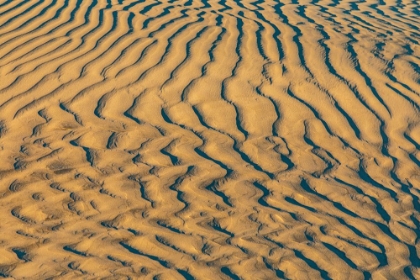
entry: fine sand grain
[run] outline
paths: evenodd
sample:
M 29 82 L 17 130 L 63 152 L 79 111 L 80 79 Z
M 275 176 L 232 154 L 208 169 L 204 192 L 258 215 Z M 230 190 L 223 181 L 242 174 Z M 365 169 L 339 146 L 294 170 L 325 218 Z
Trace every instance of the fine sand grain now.
M 420 2 L 416 0 L 139 0 L 0 0 L 0 277 L 15 279 L 299 279 L 420 279 Z

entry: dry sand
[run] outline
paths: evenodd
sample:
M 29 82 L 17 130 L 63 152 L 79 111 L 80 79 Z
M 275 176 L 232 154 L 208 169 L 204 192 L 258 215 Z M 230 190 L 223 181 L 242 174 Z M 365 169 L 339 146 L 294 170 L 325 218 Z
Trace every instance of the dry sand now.
M 1 0 L 0 5 L 0 210 L 0 277 L 19 279 L 273 279 L 420 279 L 420 44 L 420 5 L 418 0 L 373 1 L 185 0 Z

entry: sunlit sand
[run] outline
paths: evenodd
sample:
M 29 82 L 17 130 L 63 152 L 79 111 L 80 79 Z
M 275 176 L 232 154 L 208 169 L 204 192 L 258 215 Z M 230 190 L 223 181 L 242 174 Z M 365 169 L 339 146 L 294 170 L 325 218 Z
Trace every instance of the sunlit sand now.
M 0 210 L 0 277 L 12 279 L 375 279 L 420 279 L 420 4 L 417 0 L 373 1 L 183 0 L 91 0 L 0 0 Z

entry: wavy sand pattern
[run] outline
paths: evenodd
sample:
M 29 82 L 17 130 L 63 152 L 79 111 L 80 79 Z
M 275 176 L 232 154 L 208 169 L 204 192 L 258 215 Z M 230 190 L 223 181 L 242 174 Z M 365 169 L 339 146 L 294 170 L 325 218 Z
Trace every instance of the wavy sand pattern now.
M 325 0 L 302 1 L 256 0 L 149 0 L 2 0 L 0 4 L 0 170 L 1 196 L 0 277 L 20 279 L 75 279 L 244 279 L 420 279 L 420 9 L 418 0 L 373 1 Z

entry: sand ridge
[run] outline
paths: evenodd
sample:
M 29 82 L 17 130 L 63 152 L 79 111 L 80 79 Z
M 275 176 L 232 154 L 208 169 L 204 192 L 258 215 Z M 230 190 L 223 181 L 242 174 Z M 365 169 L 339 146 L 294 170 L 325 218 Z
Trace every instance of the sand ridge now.
M 2 0 L 0 6 L 0 202 L 2 214 L 0 226 L 0 277 L 18 279 L 420 279 L 420 153 L 420 23 L 419 1 L 328 1 L 152 0 L 61 0 Z

